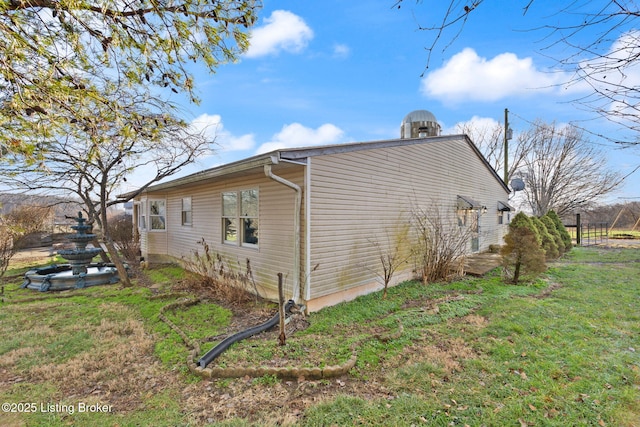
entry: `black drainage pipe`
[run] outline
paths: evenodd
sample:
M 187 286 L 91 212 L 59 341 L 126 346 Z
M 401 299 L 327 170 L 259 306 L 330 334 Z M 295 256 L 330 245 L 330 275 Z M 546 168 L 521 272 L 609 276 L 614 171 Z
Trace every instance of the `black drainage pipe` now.
M 200 358 L 197 363 L 201 368 L 205 368 L 211 362 L 225 351 L 234 343 L 250 337 L 257 334 L 265 331 L 279 324 L 279 313 L 278 313 L 265 323 L 247 329 L 230 336 L 225 339 Z M 285 313 L 289 314 L 291 309 L 295 304 L 294 300 L 289 300 L 285 305 Z

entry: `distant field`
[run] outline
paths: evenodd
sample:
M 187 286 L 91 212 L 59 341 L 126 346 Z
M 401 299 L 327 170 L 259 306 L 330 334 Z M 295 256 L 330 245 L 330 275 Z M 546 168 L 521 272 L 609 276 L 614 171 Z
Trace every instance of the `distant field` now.
M 633 231 L 629 230 L 614 229 L 609 231 L 609 237 L 611 238 L 634 239 L 640 239 L 640 230 L 637 229 Z

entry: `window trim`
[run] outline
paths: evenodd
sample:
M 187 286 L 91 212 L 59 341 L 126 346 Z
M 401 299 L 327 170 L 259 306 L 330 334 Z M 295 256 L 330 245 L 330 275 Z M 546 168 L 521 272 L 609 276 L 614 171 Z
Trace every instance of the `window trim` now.
M 181 225 L 184 226 L 189 227 L 193 225 L 193 201 L 191 196 L 181 198 Z M 185 200 L 188 200 L 189 202 L 188 210 L 185 210 Z M 188 214 L 188 221 L 186 217 L 187 212 Z
M 167 228 L 167 204 L 166 199 L 161 199 L 148 199 L 148 221 L 147 226 L 148 226 L 147 230 L 151 232 L 166 232 Z M 162 215 L 158 214 L 154 215 L 151 212 L 152 206 L 156 202 L 162 202 L 164 207 L 164 211 Z M 158 217 L 163 218 L 163 224 L 164 228 L 153 228 L 153 217 Z
M 222 239 L 222 243 L 235 246 L 239 246 L 238 239 L 238 232 L 239 232 L 237 223 L 238 211 L 238 196 L 237 191 L 222 191 L 221 194 L 221 213 Z M 235 199 L 236 208 L 233 216 L 225 214 L 225 195 L 233 195 Z M 232 221 L 236 219 L 236 236 L 235 240 L 227 240 L 227 225 L 226 221 Z
M 141 200 L 143 201 L 134 202 L 134 210 L 136 214 L 137 228 L 141 231 L 148 231 L 147 224 L 147 214 L 146 209 L 147 205 L 146 200 Z
M 236 190 L 224 191 L 221 192 L 221 228 L 222 234 L 221 239 L 223 244 L 238 247 L 255 249 L 259 249 L 260 238 L 257 236 L 257 243 L 253 243 L 245 242 L 245 225 L 248 220 L 257 220 L 258 224 L 258 232 L 260 228 L 260 203 L 259 188 L 253 187 Z M 257 200 L 257 216 L 242 215 L 242 198 L 243 192 L 255 191 Z M 233 215 L 225 215 L 225 195 L 231 195 L 232 193 L 235 198 L 235 211 Z M 227 225 L 226 221 L 234 221 L 236 229 L 236 240 L 227 240 Z

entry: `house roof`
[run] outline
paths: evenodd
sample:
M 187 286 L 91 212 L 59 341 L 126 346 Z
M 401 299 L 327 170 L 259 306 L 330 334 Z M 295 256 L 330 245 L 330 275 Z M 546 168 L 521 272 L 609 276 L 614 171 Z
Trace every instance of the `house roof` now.
M 429 143 L 445 143 L 452 140 L 464 139 L 491 173 L 502 185 L 506 191 L 510 191 L 508 187 L 467 135 L 456 135 L 432 136 L 424 138 L 399 139 L 326 145 L 285 149 L 279 149 L 223 165 L 201 171 L 169 181 L 149 186 L 145 191 L 159 191 L 197 182 L 243 172 L 270 164 L 277 164 L 281 161 L 286 161 L 304 164 L 307 158 L 317 156 L 346 153 L 381 148 L 387 148 L 405 145 L 415 145 Z M 126 196 L 137 192 L 132 192 L 122 196 Z

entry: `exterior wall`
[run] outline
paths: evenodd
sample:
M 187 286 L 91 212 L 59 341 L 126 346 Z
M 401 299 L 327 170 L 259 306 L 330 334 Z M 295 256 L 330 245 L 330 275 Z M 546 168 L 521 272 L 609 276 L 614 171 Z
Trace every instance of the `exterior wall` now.
M 191 256 L 195 250 L 202 254 L 202 245 L 198 243 L 204 239 L 212 250 L 222 255 L 230 267 L 245 272 L 247 260 L 250 261 L 252 272 L 260 293 L 267 298 L 277 298 L 277 273 L 282 272 L 285 277 L 285 292 L 287 296 L 292 294 L 294 237 L 293 226 L 293 216 L 295 191 L 266 177 L 262 167 L 235 177 L 231 176 L 189 185 L 184 185 L 160 192 L 148 192 L 145 196 L 146 200 L 161 199 L 166 200 L 166 231 L 140 230 L 142 254 L 151 262 L 170 259 L 174 261 Z M 257 188 L 259 193 L 259 243 L 257 248 L 235 246 L 223 242 L 222 221 L 222 192 L 251 189 Z M 299 165 L 273 166 L 273 173 L 302 186 L 304 178 L 304 167 Z M 182 225 L 182 201 L 183 197 L 192 197 L 192 225 Z
M 375 273 L 380 270 L 379 252 L 374 243 L 385 244 L 393 241 L 399 226 L 408 222 L 414 205 L 426 209 L 436 204 L 439 211 L 446 215 L 448 222 L 457 226 L 457 194 L 475 199 L 488 208 L 480 217 L 480 251 L 485 250 L 492 244 L 501 244 L 507 226 L 498 224 L 498 201 L 507 202 L 507 192 L 464 137 L 450 140 L 367 150 L 313 157 L 310 168 L 311 181 L 310 196 L 310 266 L 318 266 L 310 275 L 309 307 L 311 311 L 334 301 L 333 296 L 340 295 L 348 299 L 381 287 L 381 282 Z M 410 261 L 403 270 L 396 273 L 396 278 L 406 278 L 414 266 Z
M 506 217 L 503 225 L 498 224 L 498 202 L 508 202 L 508 193 L 465 136 L 427 140 L 419 144 L 414 140 L 402 145 L 361 149 L 328 150 L 334 154 L 313 154 L 307 160 L 307 166 L 282 162 L 272 166 L 273 173 L 297 184 L 303 189 L 300 238 L 301 283 L 305 288 L 302 295 L 310 312 L 382 288 L 379 276 L 380 268 L 380 252 L 375 245 L 387 246 L 394 243 L 402 227 L 409 223 L 412 211 L 417 207 L 428 210 L 435 206 L 451 226 L 458 226 L 457 195 L 468 197 L 487 207 L 479 219 L 479 250 L 483 251 L 493 244 L 501 244 L 508 227 Z M 137 201 L 137 207 L 148 214 L 149 202 L 158 198 L 166 201 L 166 229 L 162 231 L 140 230 L 142 253 L 149 262 L 181 259 L 203 249 L 199 242 L 204 239 L 213 251 L 222 254 L 229 266 L 244 271 L 248 259 L 261 296 L 277 299 L 277 272 L 285 275 L 285 294 L 287 298 L 293 295 L 294 271 L 294 211 L 295 193 L 292 189 L 265 176 L 262 166 L 248 171 L 237 172 L 208 180 L 145 193 Z M 222 222 L 222 192 L 255 189 L 259 190 L 259 248 L 238 247 L 223 243 Z M 183 197 L 192 197 L 192 224 L 183 226 L 181 222 L 181 202 Z M 414 263 L 410 261 L 394 275 L 393 285 L 414 275 Z M 411 244 L 410 239 L 402 239 L 405 251 Z

